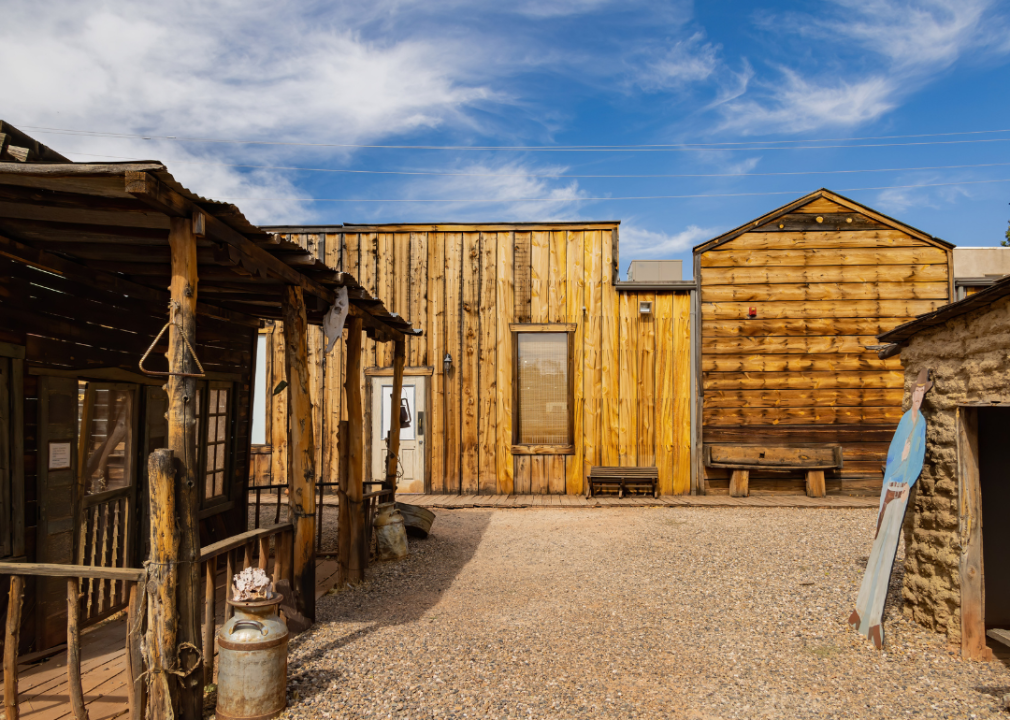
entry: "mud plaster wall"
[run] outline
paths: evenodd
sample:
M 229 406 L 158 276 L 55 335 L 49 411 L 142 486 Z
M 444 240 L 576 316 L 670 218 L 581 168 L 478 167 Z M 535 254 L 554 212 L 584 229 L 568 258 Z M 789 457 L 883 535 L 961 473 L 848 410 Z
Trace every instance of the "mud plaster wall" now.
M 903 594 L 905 614 L 922 624 L 946 635 L 951 643 L 959 643 L 961 637 L 959 568 L 961 547 L 958 508 L 958 468 L 956 411 L 958 405 L 973 402 L 1010 402 L 1010 298 L 1002 298 L 991 305 L 915 335 L 901 353 L 905 374 L 904 410 L 910 408 L 912 387 L 920 369 L 927 367 L 934 370 L 934 386 L 927 395 L 922 409 L 927 422 L 927 445 L 923 471 L 914 489 L 904 527 L 906 552 Z

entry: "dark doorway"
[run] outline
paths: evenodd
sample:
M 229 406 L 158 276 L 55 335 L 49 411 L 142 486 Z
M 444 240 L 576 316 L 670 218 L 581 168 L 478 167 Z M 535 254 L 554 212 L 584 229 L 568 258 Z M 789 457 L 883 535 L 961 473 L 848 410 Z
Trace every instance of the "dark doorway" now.
M 1010 628 L 1010 408 L 1006 407 L 978 408 L 977 415 L 979 481 L 982 515 L 982 541 L 984 584 L 984 621 L 986 627 Z

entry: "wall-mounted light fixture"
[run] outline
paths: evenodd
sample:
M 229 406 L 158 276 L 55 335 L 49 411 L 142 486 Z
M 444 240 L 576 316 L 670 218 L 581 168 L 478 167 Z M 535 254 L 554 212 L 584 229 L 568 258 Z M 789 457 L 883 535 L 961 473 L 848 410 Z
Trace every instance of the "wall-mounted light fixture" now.
M 448 374 L 452 366 L 452 360 L 451 355 L 447 352 L 443 359 L 443 363 L 444 373 Z
M 648 315 L 652 314 L 652 301 L 639 301 L 639 312 L 644 315 Z

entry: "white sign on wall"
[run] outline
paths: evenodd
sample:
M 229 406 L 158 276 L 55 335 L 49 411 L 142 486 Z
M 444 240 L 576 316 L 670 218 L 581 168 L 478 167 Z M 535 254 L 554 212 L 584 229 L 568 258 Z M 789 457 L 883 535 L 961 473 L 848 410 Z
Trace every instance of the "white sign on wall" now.
M 71 442 L 49 442 L 49 453 L 48 470 L 71 469 Z

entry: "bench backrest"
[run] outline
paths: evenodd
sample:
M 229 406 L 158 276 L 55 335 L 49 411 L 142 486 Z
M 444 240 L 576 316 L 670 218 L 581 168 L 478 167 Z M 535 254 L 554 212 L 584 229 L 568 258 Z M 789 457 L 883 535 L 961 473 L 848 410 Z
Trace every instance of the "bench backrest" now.
M 843 468 L 842 449 L 840 445 L 809 444 L 795 445 L 723 444 L 706 444 L 704 450 L 705 461 L 708 466 L 738 469 L 789 469 L 808 470 Z

